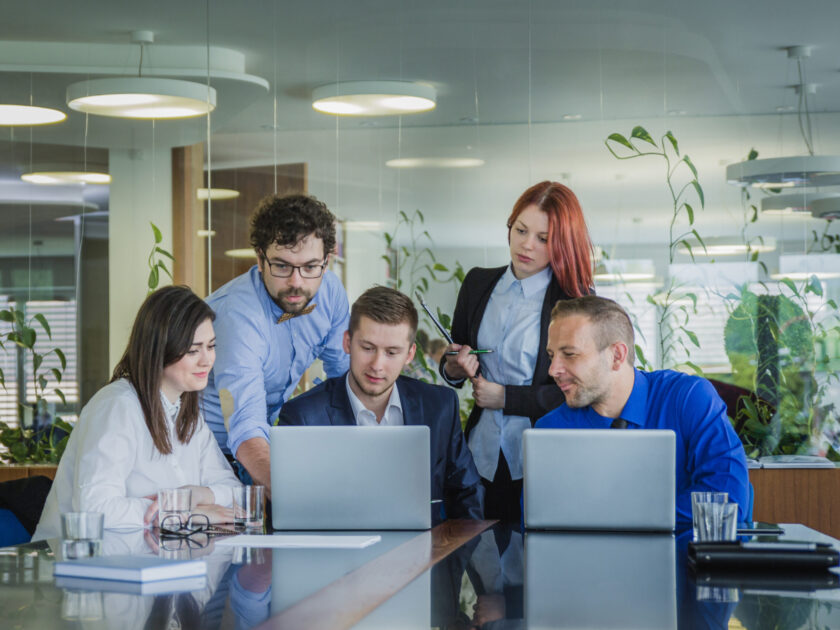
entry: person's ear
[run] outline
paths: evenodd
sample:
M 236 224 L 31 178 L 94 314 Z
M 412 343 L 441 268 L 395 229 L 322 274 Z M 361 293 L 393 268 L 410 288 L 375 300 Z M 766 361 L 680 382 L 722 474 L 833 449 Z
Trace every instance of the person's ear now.
M 343 338 L 343 348 L 346 354 L 350 354 L 351 343 L 351 338 L 349 330 L 345 330 Z
M 416 349 L 416 343 L 412 343 L 408 353 L 405 365 L 408 365 L 413 359 L 415 355 Z
M 627 359 L 628 355 L 628 348 L 626 344 L 622 342 L 615 342 L 612 347 L 612 369 L 616 370 L 620 369 Z

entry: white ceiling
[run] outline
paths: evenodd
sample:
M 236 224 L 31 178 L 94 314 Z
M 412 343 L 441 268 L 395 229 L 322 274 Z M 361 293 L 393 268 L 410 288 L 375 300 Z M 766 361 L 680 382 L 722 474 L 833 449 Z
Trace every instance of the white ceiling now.
M 776 110 L 795 105 L 796 66 L 782 48 L 800 43 L 814 46 L 812 57 L 806 63 L 807 81 L 820 84 L 811 102 L 817 151 L 840 153 L 840 2 L 825 0 L 662 1 L 456 0 L 416 2 L 379 0 L 287 2 L 151 1 L 136 3 L 51 1 L 23 3 L 4 15 L 2 51 L 37 41 L 38 59 L 31 53 L 10 63 L 10 53 L 0 55 L 0 93 L 62 106 L 65 85 L 85 77 L 85 53 L 92 68 L 115 73 L 135 73 L 136 49 L 127 43 L 130 30 L 150 29 L 158 41 L 148 52 L 146 70 L 161 69 L 178 45 L 195 54 L 209 46 L 243 53 L 245 63 L 237 78 L 215 73 L 221 108 L 212 118 L 212 164 L 217 167 L 303 160 L 309 163 L 310 189 L 349 219 L 391 222 L 398 209 L 422 208 L 442 245 L 481 246 L 504 239 L 503 222 L 516 196 L 529 184 L 544 178 L 565 180 L 579 195 L 597 243 L 665 242 L 669 215 L 661 164 L 618 162 L 603 147 L 603 139 L 614 130 L 627 134 L 635 124 L 643 124 L 656 136 L 671 128 L 699 168 L 708 203 L 700 224 L 706 234 L 738 233 L 742 221 L 738 190 L 724 183 L 725 164 L 741 159 L 754 146 L 763 157 L 804 152 L 795 115 Z M 397 118 L 337 119 L 313 112 L 308 99 L 312 89 L 328 81 L 399 78 L 433 83 L 438 89 L 438 108 L 426 114 Z M 151 125 L 90 118 L 71 112 L 67 124 L 32 131 L 32 142 L 97 146 L 146 145 Z M 398 172 L 383 165 L 392 157 L 466 154 L 485 158 L 486 166 L 470 170 Z M 201 139 L 207 133 L 204 121 L 157 124 L 155 142 L 175 144 Z M 792 224 L 763 219 L 753 231 L 783 237 L 808 233 L 808 223 Z M 195 78 L 207 73 L 199 54 L 181 74 Z M 17 130 L 12 145 L 29 142 L 29 132 Z M 241 77 L 264 78 L 269 89 Z M 76 44 L 71 65 L 66 44 Z M 580 120 L 563 121 L 566 114 L 581 114 Z

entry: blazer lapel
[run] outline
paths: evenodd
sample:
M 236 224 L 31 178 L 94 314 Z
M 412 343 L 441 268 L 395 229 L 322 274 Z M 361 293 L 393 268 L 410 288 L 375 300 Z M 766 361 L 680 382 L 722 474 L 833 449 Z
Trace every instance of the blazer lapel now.
M 403 377 L 399 377 L 396 383 L 403 412 L 403 420 L 405 425 L 425 425 L 424 419 L 422 401 L 421 397 L 411 396 L 403 382 Z
M 327 412 L 331 425 L 337 426 L 346 425 L 354 425 L 356 424 L 349 398 L 347 394 L 345 377 L 339 377 L 333 380 L 333 386 L 330 393 L 330 405 Z
M 497 272 L 490 283 L 485 287 L 483 292 L 479 297 L 475 311 L 469 322 L 469 339 L 470 345 L 474 348 L 478 348 L 478 340 L 477 340 L 479 328 L 485 311 L 495 286 L 507 270 L 507 265 L 496 270 Z

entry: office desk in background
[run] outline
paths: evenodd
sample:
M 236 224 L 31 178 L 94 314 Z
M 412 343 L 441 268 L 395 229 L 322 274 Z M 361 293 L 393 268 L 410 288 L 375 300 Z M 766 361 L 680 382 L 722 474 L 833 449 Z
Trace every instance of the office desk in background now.
M 362 550 L 286 549 L 239 551 L 218 546 L 207 555 L 208 581 L 199 589 L 183 594 L 147 596 L 56 587 L 52 574 L 52 554 L 45 542 L 0 549 L 0 628 L 120 628 L 167 627 L 175 614 L 181 627 L 222 628 L 474 628 L 474 622 L 484 622 L 484 628 L 744 628 L 755 630 L 767 628 L 840 627 L 840 589 L 803 588 L 798 591 L 778 591 L 765 585 L 755 588 L 697 583 L 686 569 L 686 546 L 690 533 L 666 534 L 525 533 L 487 522 L 449 521 L 428 532 L 385 532 L 381 543 Z M 105 547 L 113 553 L 151 553 L 142 534 L 111 538 Z M 837 542 L 801 525 L 784 525 L 787 538 Z M 83 621 L 60 618 L 71 615 L 85 597 L 90 618 Z

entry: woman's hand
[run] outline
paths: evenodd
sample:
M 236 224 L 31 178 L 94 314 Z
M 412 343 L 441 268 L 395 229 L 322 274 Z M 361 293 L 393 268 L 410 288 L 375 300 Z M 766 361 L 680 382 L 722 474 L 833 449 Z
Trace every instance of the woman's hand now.
M 201 505 L 210 505 L 215 503 L 215 497 L 213 492 L 208 487 L 191 485 L 185 485 L 180 488 L 191 490 L 191 509 Z
M 473 396 L 478 406 L 485 409 L 503 409 L 505 401 L 505 393 L 504 386 L 487 380 L 481 376 L 470 379 L 473 386 Z
M 234 521 L 233 514 L 234 516 L 233 507 L 226 507 L 215 504 L 202 504 L 191 510 L 192 515 L 199 514 L 206 516 L 211 524 L 216 524 L 231 523 Z
M 148 495 L 143 497 L 152 501 L 144 515 L 143 519 L 144 527 L 153 526 L 158 526 L 158 515 L 159 507 L 157 499 L 157 495 Z
M 446 360 L 444 366 L 445 373 L 450 379 L 457 380 L 474 377 L 479 368 L 479 362 L 477 356 L 468 353 L 473 349 L 469 345 L 449 344 L 444 352 L 457 351 L 458 355 L 446 355 Z

